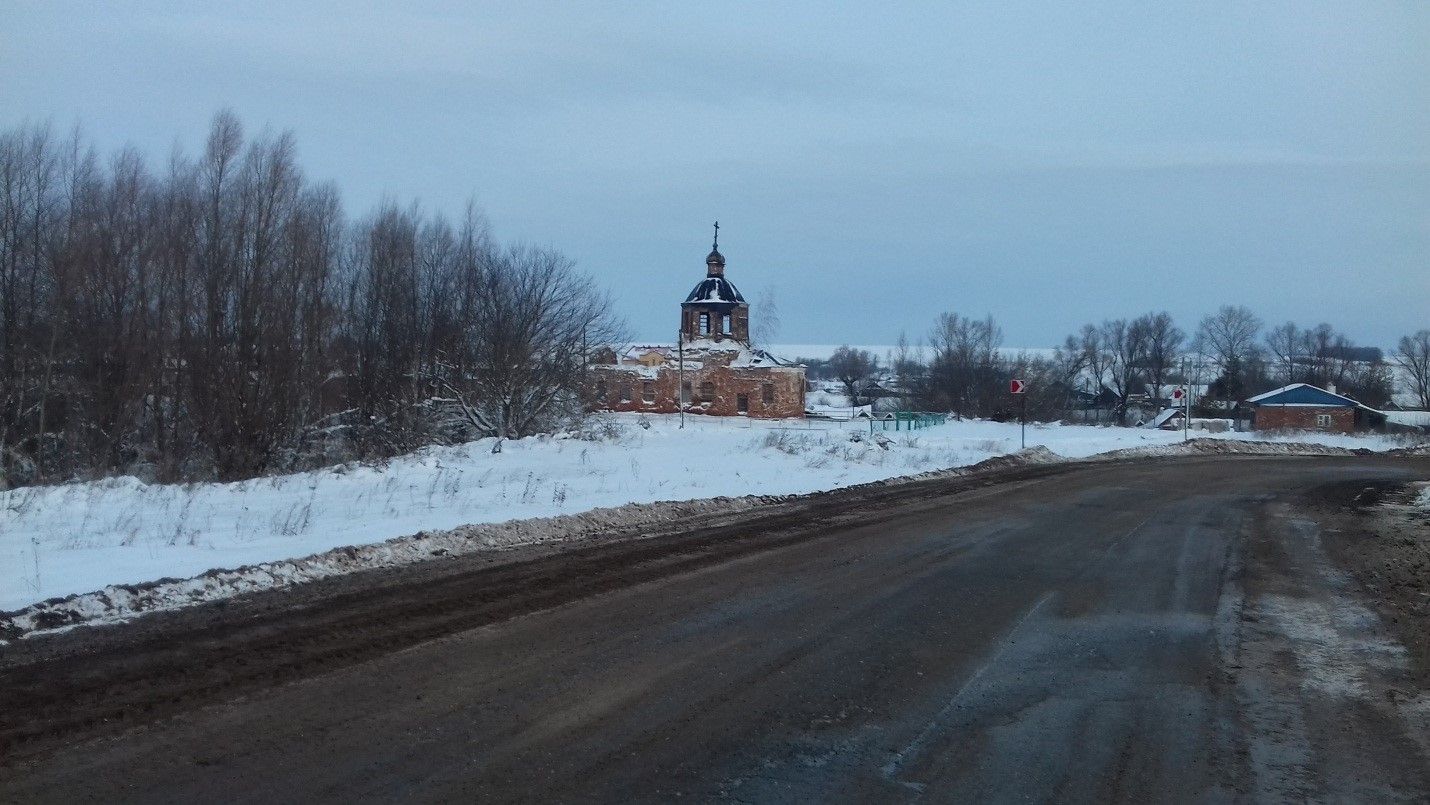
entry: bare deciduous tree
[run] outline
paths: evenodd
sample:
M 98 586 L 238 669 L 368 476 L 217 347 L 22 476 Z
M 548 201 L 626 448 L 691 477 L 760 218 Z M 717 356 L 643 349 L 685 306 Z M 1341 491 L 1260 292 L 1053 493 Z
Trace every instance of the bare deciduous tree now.
M 1099 396 L 1110 379 L 1114 356 L 1105 341 L 1103 330 L 1095 325 L 1087 324 L 1080 331 L 1077 337 L 1083 363 L 1091 382 L 1090 393 Z
M 1002 401 L 997 387 L 1000 374 L 998 350 L 1002 342 L 1002 331 L 990 315 L 982 320 L 969 319 L 956 313 L 942 313 L 929 334 L 929 344 L 932 354 L 929 369 L 928 385 L 929 407 L 952 411 L 958 417 L 990 414 Z
M 1106 320 L 1101 327 L 1101 342 L 1108 358 L 1108 374 L 1112 391 L 1118 396 L 1118 416 L 1125 420 L 1129 398 L 1134 392 L 1141 374 L 1139 366 L 1146 351 L 1147 333 L 1141 319 L 1130 322 L 1124 319 Z
M 1199 326 L 1197 336 L 1198 342 L 1216 362 L 1220 375 L 1215 385 L 1223 398 L 1240 399 L 1246 391 L 1248 374 L 1254 374 L 1252 365 L 1257 358 L 1257 338 L 1262 322 L 1247 307 L 1236 305 L 1225 305 L 1213 314 L 1204 317 Z
M 1141 336 L 1144 343 L 1141 363 L 1145 369 L 1147 382 L 1152 386 L 1153 394 L 1161 398 L 1164 385 L 1172 369 L 1181 357 L 1186 334 L 1176 326 L 1170 314 L 1165 311 L 1145 314 L 1132 323 Z
M 1058 370 L 1057 375 L 1058 382 L 1067 387 L 1069 391 L 1080 389 L 1080 379 L 1084 371 L 1088 369 L 1088 358 L 1087 353 L 1079 336 L 1069 335 L 1054 351 L 1054 363 Z
M 767 348 L 777 339 L 781 325 L 775 286 L 765 286 L 751 309 L 751 324 L 750 333 L 755 345 Z
M 912 410 L 923 393 L 926 381 L 926 373 L 922 353 L 922 348 L 911 345 L 906 334 L 901 331 L 897 339 L 896 346 L 889 358 L 890 365 L 900 398 L 900 408 L 904 410 Z
M 876 357 L 867 351 L 843 345 L 836 349 L 829 358 L 829 368 L 844 388 L 847 397 L 853 406 L 861 406 L 862 393 L 867 383 L 873 376 L 878 367 Z
M 1418 399 L 1420 408 L 1430 410 L 1430 330 L 1420 330 L 1412 335 L 1403 336 L 1399 341 L 1394 359 L 1410 381 L 1411 389 Z
M 520 246 L 494 256 L 487 269 L 484 288 L 471 315 L 462 325 L 467 371 L 461 382 L 471 388 L 476 402 L 470 407 L 477 418 L 492 434 L 511 438 L 522 436 L 579 414 L 587 345 L 614 341 L 622 325 L 611 317 L 609 300 L 589 279 L 575 272 L 572 261 L 552 250 Z
M 1355 362 L 1354 347 L 1349 338 L 1327 323 L 1323 323 L 1302 332 L 1299 350 L 1305 359 L 1305 381 L 1320 386 L 1341 386 L 1346 384 L 1354 367 Z
M 1295 365 L 1299 350 L 1302 345 L 1302 335 L 1297 325 L 1292 322 L 1287 322 L 1270 330 L 1265 337 L 1266 346 L 1282 373 L 1283 386 L 1296 382 L 1297 375 Z
M 1199 336 L 1205 347 L 1223 368 L 1234 362 L 1244 362 L 1251 356 L 1262 322 L 1247 307 L 1228 305 L 1220 308 L 1216 313 L 1203 318 L 1199 327 Z

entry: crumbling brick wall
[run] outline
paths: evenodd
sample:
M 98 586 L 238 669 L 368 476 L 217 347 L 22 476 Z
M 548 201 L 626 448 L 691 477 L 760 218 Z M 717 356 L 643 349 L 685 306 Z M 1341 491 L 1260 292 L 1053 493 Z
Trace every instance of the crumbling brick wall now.
M 749 310 L 747 306 L 739 306 L 726 310 L 693 306 L 683 308 L 681 314 L 681 329 L 687 341 L 693 341 L 697 339 L 707 339 L 718 342 L 725 341 L 749 342 Z M 699 322 L 702 313 L 709 315 L 709 333 L 702 333 Z M 724 333 L 720 325 L 721 315 L 730 315 L 730 333 Z
M 688 388 L 686 412 L 723 416 L 747 416 L 759 418 L 798 418 L 804 416 L 805 375 L 802 367 L 763 367 L 733 368 L 716 358 L 706 360 L 700 369 L 686 371 L 683 376 Z M 592 409 L 627 412 L 674 413 L 679 412 L 678 401 L 680 375 L 673 367 L 665 366 L 653 371 L 637 367 L 615 366 L 598 366 L 591 369 L 590 396 Z

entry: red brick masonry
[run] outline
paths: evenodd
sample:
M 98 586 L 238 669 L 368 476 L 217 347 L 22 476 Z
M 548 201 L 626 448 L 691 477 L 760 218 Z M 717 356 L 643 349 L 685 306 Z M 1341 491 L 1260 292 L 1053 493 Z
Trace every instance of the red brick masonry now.
M 1355 409 L 1343 406 L 1280 406 L 1270 404 L 1257 407 L 1254 412 L 1253 426 L 1255 430 L 1316 430 L 1343 433 L 1351 433 L 1355 431 Z M 1318 417 L 1330 416 L 1330 424 L 1321 424 Z
M 728 364 L 738 356 L 738 352 L 711 352 L 700 356 L 700 362 L 690 361 L 684 375 L 688 391 L 687 412 L 726 416 L 746 415 L 759 418 L 796 418 L 805 416 L 805 376 L 803 367 L 770 366 L 752 367 L 732 367 Z M 590 367 L 592 408 L 598 410 L 658 413 L 676 413 L 679 374 L 673 362 L 656 367 L 621 365 L 599 365 Z M 739 410 L 743 401 L 746 411 Z

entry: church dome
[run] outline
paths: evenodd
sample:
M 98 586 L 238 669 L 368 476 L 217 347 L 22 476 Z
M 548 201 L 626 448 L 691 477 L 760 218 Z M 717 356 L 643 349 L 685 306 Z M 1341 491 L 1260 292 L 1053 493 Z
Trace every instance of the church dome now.
M 683 304 L 704 306 L 719 305 L 725 305 L 732 306 L 746 304 L 746 300 L 732 283 L 723 276 L 707 276 L 700 281 L 689 294 Z M 718 252 L 712 253 L 712 259 L 719 257 Z
M 707 257 L 706 264 L 709 265 L 714 264 L 722 267 L 725 266 L 725 259 L 718 249 L 713 249 Z

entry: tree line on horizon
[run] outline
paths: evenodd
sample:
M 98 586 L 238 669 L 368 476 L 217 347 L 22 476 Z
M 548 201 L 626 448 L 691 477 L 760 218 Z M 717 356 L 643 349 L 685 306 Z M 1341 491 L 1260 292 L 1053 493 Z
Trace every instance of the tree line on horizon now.
M 1055 348 L 1051 357 L 1002 350 L 1002 330 L 991 315 L 978 320 L 950 312 L 941 314 L 917 347 L 901 332 L 897 345 L 882 361 L 868 350 L 842 345 L 826 361 L 809 361 L 813 374 L 838 381 L 855 405 L 872 402 L 876 377 L 886 379 L 906 409 L 950 412 L 959 417 L 998 417 L 1010 415 L 1015 404 L 1008 392 L 1008 382 L 1015 377 L 1027 381 L 1026 404 L 1029 415 L 1043 419 L 1065 417 L 1080 407 L 1107 406 L 1116 421 L 1125 424 L 1131 399 L 1151 389 L 1155 399 L 1172 383 L 1207 387 L 1203 402 L 1233 405 L 1253 395 L 1297 382 L 1332 388 L 1371 407 L 1384 407 L 1396 391 L 1395 367 L 1400 369 L 1408 392 L 1422 409 L 1430 409 L 1430 329 L 1403 336 L 1389 361 L 1378 347 L 1359 346 L 1329 323 L 1303 328 L 1290 321 L 1269 329 L 1245 306 L 1227 305 L 1201 319 L 1190 334 L 1178 326 L 1165 311 L 1086 324 Z
M 231 479 L 355 458 L 377 458 L 443 439 L 489 435 L 515 437 L 549 429 L 579 415 L 584 346 L 619 332 L 603 293 L 557 250 L 495 243 L 484 216 L 471 204 L 457 221 L 389 201 L 357 219 L 345 215 L 336 187 L 303 176 L 291 133 L 245 137 L 240 120 L 227 110 L 214 116 L 202 153 L 193 158 L 177 151 L 157 170 L 129 146 L 103 159 L 79 134 L 59 138 L 47 125 L 23 125 L 0 133 L 0 486 L 117 472 L 139 472 L 160 480 Z
M 347 216 L 335 185 L 310 181 L 297 163 L 295 141 L 287 132 L 246 137 L 239 119 L 226 110 L 216 115 L 197 157 L 176 150 L 161 167 L 151 166 L 132 146 L 103 157 L 77 133 L 62 138 L 42 124 L 0 130 L 0 487 L 126 472 L 162 481 L 232 479 L 394 455 L 425 445 L 489 436 L 513 438 L 572 426 L 585 414 L 585 361 L 592 346 L 615 341 L 624 333 L 606 294 L 557 250 L 497 243 L 480 211 L 470 203 L 457 220 L 387 200 L 360 218 Z M 1189 336 L 1164 312 L 1085 325 L 1048 356 L 1004 353 L 997 321 L 945 312 L 915 346 L 902 334 L 882 373 L 877 356 L 847 347 L 809 370 L 841 379 L 856 399 L 878 373 L 892 379 L 905 407 L 984 417 L 1009 415 L 1008 378 L 1029 381 L 1028 412 L 1039 419 L 1066 416 L 1078 394 L 1113 395 L 1120 415 L 1143 384 L 1208 383 L 1217 398 L 1234 400 L 1288 381 L 1331 385 L 1372 406 L 1391 394 L 1390 365 L 1329 325 L 1265 327 L 1246 307 L 1228 306 L 1203 319 Z M 1430 329 L 1403 338 L 1394 357 L 1424 407 L 1430 408 Z M 779 323 L 771 294 L 753 310 L 757 333 L 768 341 Z

